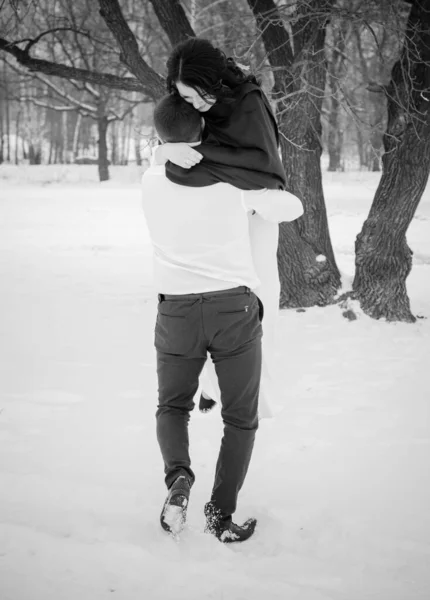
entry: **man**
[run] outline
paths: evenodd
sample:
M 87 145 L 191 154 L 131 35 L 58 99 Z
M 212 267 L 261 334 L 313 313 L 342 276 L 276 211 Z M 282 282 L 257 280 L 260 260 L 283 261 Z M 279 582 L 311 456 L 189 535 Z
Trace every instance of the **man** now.
M 262 305 L 252 290 L 259 284 L 252 261 L 247 212 L 256 211 L 262 217 L 277 222 L 297 219 L 302 213 L 302 205 L 295 196 L 281 191 L 244 192 L 228 184 L 220 183 L 204 188 L 187 188 L 166 179 L 164 166 L 152 165 L 142 178 L 143 207 L 154 250 L 154 280 L 159 296 L 158 312 L 155 330 L 158 384 L 157 436 L 164 462 L 168 493 L 160 518 L 162 528 L 173 534 L 179 534 L 184 525 L 191 488 L 195 478 L 189 457 L 188 423 L 199 378 L 209 352 L 214 363 L 221 392 L 221 411 L 224 427 L 211 498 L 205 506 L 206 530 L 223 542 L 245 541 L 255 532 L 256 520 L 251 518 L 240 527 L 232 521 L 238 495 L 246 476 L 258 426 L 258 403 L 261 368 Z M 154 122 L 159 136 L 163 141 L 198 143 L 201 135 L 201 116 L 195 109 L 178 96 L 163 97 L 154 110 Z

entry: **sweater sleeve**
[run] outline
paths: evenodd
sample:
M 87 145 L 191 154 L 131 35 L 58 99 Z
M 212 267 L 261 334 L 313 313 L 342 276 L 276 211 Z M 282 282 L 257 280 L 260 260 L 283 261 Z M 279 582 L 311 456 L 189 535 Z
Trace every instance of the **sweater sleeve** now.
M 211 133 L 208 139 L 209 143 L 202 143 L 197 150 L 210 162 L 222 165 L 228 165 L 249 170 L 254 170 L 275 177 L 277 184 L 281 180 L 285 181 L 285 175 L 278 149 L 278 132 L 276 122 L 267 101 L 260 89 L 255 89 L 246 94 L 242 99 L 231 116 L 227 127 Z M 212 143 L 213 138 L 217 138 L 217 143 Z

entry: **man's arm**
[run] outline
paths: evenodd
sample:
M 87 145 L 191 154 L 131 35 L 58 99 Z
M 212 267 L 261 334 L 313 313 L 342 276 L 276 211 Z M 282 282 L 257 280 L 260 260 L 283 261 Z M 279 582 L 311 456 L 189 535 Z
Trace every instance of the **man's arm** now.
M 265 189 L 264 180 L 261 173 L 257 171 L 251 171 L 247 169 L 213 163 L 205 160 L 190 169 L 184 169 L 168 161 L 165 169 L 166 177 L 174 183 L 181 185 L 192 187 L 203 187 L 223 182 L 228 183 L 242 190 L 258 190 Z
M 304 212 L 302 202 L 294 195 L 286 191 L 280 190 L 264 190 L 262 191 L 246 191 L 242 192 L 245 206 L 248 211 L 255 211 L 262 218 L 266 220 L 279 223 L 282 222 L 293 221 L 300 217 Z

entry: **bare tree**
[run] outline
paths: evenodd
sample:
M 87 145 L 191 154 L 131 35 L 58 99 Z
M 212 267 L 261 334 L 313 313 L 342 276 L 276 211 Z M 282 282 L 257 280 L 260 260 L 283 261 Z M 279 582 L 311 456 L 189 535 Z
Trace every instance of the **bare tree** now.
M 412 252 L 406 243 L 406 233 L 427 184 L 430 168 L 430 0 L 413 0 L 401 56 L 393 67 L 391 81 L 386 90 L 388 109 L 388 124 L 384 139 L 383 173 L 368 217 L 356 241 L 356 270 L 353 288 L 355 297 L 359 300 L 364 311 L 372 317 L 411 322 L 416 319 L 411 312 L 405 283 L 412 266 Z
M 288 189 L 302 199 L 305 209 L 305 215 L 296 223 L 283 223 L 280 227 L 280 242 L 278 255 L 281 279 L 281 307 L 324 305 L 332 301 L 340 285 L 340 275 L 335 259 L 330 239 L 322 185 L 321 164 L 321 112 L 326 80 L 326 63 L 324 49 L 327 23 L 334 5 L 334 0 L 307 0 L 283 6 L 284 16 L 272 0 L 247 0 L 256 18 L 274 75 L 273 97 L 277 103 L 277 111 L 281 135 L 281 145 L 284 165 L 287 175 Z

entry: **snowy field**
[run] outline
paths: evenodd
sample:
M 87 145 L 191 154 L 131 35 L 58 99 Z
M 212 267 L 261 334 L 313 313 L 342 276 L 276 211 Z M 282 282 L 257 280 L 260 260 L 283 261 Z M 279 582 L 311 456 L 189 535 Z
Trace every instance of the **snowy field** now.
M 238 523 L 252 515 L 259 519 L 254 538 L 241 545 L 225 546 L 203 532 L 203 506 L 209 497 L 221 431 L 219 411 L 206 416 L 194 411 L 191 427 L 191 450 L 197 478 L 191 497 L 188 527 L 177 544 L 160 529 L 159 514 L 165 495 L 162 464 L 155 435 L 156 382 L 153 338 L 156 298 L 151 286 L 151 254 L 140 204 L 139 168 L 112 168 L 113 180 L 99 185 L 95 167 L 0 167 L 0 600 L 263 600 L 427 600 L 430 596 L 430 191 L 429 187 L 409 230 L 408 241 L 414 252 L 414 266 L 407 285 L 414 313 L 425 317 L 412 324 L 376 322 L 361 314 L 356 322 L 343 319 L 339 306 L 282 312 L 277 366 L 280 386 L 275 400 L 276 418 L 261 422 L 251 468 L 239 500 Z M 347 284 L 354 273 L 353 243 L 367 214 L 380 175 L 356 172 L 324 174 L 330 228 L 338 262 Z

